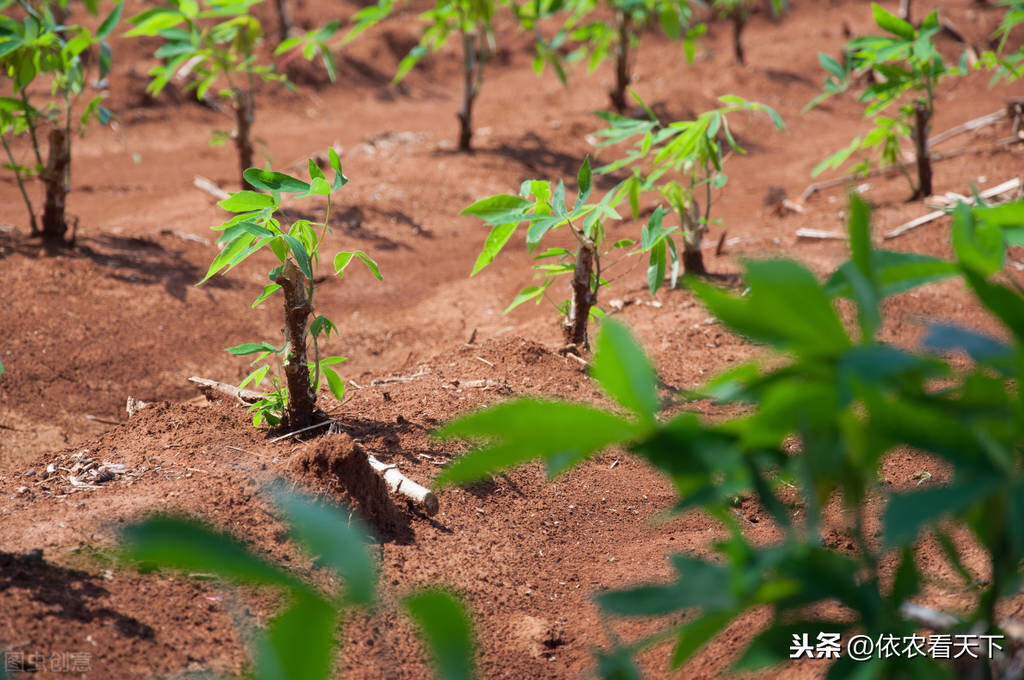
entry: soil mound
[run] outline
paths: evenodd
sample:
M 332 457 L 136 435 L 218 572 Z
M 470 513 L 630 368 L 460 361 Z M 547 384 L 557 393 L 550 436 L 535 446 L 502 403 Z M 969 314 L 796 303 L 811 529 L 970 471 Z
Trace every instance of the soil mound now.
M 385 480 L 370 467 L 366 451 L 347 434 L 333 434 L 318 439 L 308 447 L 294 455 L 289 465 L 289 471 L 315 493 L 325 494 L 354 508 L 373 526 L 382 538 L 395 536 L 408 525 L 405 515 L 390 498 Z

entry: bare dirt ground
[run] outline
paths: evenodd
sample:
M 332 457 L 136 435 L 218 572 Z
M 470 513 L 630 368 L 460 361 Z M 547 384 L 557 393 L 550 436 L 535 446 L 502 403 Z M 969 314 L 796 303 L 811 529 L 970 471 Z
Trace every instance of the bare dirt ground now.
M 0 276 L 5 288 L 0 307 L 0 519 L 0 646 L 36 654 L 86 652 L 94 678 L 145 678 L 203 671 L 235 673 L 247 662 L 243 632 L 275 613 L 274 598 L 168 572 L 139 574 L 113 557 L 119 525 L 161 509 L 188 513 L 237 534 L 261 553 L 312 576 L 317 570 L 289 543 L 262 490 L 277 477 L 305 486 L 292 461 L 318 443 L 289 440 L 272 443 L 240 407 L 198 398 L 186 379 L 195 374 L 230 382 L 244 377 L 248 365 L 222 348 L 277 335 L 276 307 L 249 310 L 266 277 L 261 261 L 194 288 L 216 252 L 209 229 L 223 214 L 191 181 L 201 174 L 233 190 L 237 169 L 231 148 L 209 148 L 209 130 L 231 124 L 215 112 L 167 97 L 152 103 L 142 94 L 151 46 L 119 39 L 108 103 L 120 119 L 117 130 L 96 130 L 77 144 L 69 209 L 80 219 L 77 249 L 47 257 L 26 239 L 27 221 L 13 180 L 0 181 Z M 530 276 L 521 240 L 472 280 L 468 276 L 487 229 L 458 211 L 483 195 L 515 191 L 524 179 L 572 177 L 601 122 L 591 113 L 607 106 L 608 65 L 589 76 L 579 70 L 566 91 L 551 74 L 533 76 L 528 42 L 502 28 L 502 51 L 487 72 L 476 115 L 476 153 L 454 154 L 459 56 L 451 49 L 431 58 L 399 88 L 386 84 L 420 26 L 409 9 L 351 45 L 335 85 L 320 80 L 292 92 L 266 87 L 258 102 L 256 129 L 279 170 L 338 143 L 349 183 L 339 194 L 328 250 L 361 248 L 380 261 L 383 283 L 358 270 L 321 288 L 319 305 L 342 329 L 331 350 L 350 357 L 342 367 L 349 388 L 343 404 L 322 396 L 324 406 L 364 448 L 424 483 L 462 449 L 432 440 L 430 431 L 463 411 L 513 395 L 543 395 L 602 402 L 579 363 L 557 354 L 561 335 L 549 304 L 501 312 Z M 669 576 L 668 554 L 707 551 L 721 528 L 699 512 L 665 520 L 675 497 L 670 486 L 638 460 L 610 451 L 550 483 L 533 464 L 469 488 L 444 491 L 436 518 L 405 512 L 403 527 L 378 545 L 382 587 L 390 599 L 425 583 L 449 585 L 466 596 L 477 626 L 481 675 L 490 678 L 577 678 L 592 673 L 594 648 L 608 644 L 609 629 L 628 638 L 644 626 L 602 622 L 591 598 L 595 591 Z M 679 47 L 650 32 L 636 60 L 634 88 L 659 111 L 674 120 L 711 108 L 720 94 L 735 94 L 776 107 L 789 127 L 780 135 L 762 118 L 737 119 L 736 132 L 749 154 L 728 159 L 729 185 L 714 208 L 729 232 L 724 254 L 706 259 L 712 272 L 738 273 L 740 257 L 793 256 L 824 276 L 847 257 L 843 241 L 798 241 L 797 228 L 843 230 L 845 197 L 841 187 L 814 195 L 801 213 L 779 218 L 763 202 L 772 186 L 798 197 L 817 162 L 867 128 L 852 95 L 800 115 L 823 81 L 817 52 L 839 53 L 844 22 L 857 34 L 872 30 L 868 2 L 794 2 L 793 12 L 780 24 L 757 16 L 745 35 L 749 66 L 733 66 L 727 25 L 715 24 L 696 63 L 686 66 Z M 726 332 L 682 289 L 648 296 L 642 262 L 623 263 L 603 301 L 622 301 L 617 316 L 634 328 L 669 386 L 690 387 L 758 350 Z M 345 623 L 338 677 L 421 678 L 430 673 L 410 623 L 392 614 L 361 614 Z M 957 137 L 936 151 L 969 150 L 936 166 L 936 193 L 989 187 L 1021 174 L 1024 145 L 995 148 L 1006 126 Z M 985 328 L 987 323 L 958 282 L 923 288 L 891 302 L 886 340 L 913 346 L 926 318 Z M 1004 98 L 1023 95 L 1021 85 L 990 87 L 981 72 L 940 90 L 935 132 L 1000 108 Z M 928 210 L 906 202 L 907 184 L 896 177 L 867 180 L 863 193 L 875 206 L 876 236 Z M 753 615 L 735 624 L 678 674 L 688 678 L 719 678 L 758 624 Z M 983 46 L 1000 15 L 967 0 L 937 4 L 970 40 Z M 85 459 L 123 464 L 127 472 L 93 490 L 75 488 L 60 474 L 46 477 L 46 466 L 69 467 Z M 941 220 L 886 244 L 895 248 L 949 256 L 948 221 Z M 879 472 L 893 486 L 911 485 L 923 468 L 942 476 L 932 460 L 900 453 Z M 300 24 L 353 14 L 353 4 L 306 1 L 295 8 Z M 774 531 L 754 506 L 742 508 L 754 540 L 771 540 Z M 649 677 L 668 677 L 664 647 L 642 657 Z M 824 666 L 807 664 L 767 674 L 779 677 L 821 677 Z M 157 404 L 127 420 L 123 406 L 128 395 Z M 964 593 L 935 591 L 934 603 L 954 607 Z M 616 238 L 636 235 L 640 225 L 627 220 L 611 229 Z M 952 56 L 961 47 L 944 36 L 941 47 Z M 143 8 L 129 1 L 126 16 Z

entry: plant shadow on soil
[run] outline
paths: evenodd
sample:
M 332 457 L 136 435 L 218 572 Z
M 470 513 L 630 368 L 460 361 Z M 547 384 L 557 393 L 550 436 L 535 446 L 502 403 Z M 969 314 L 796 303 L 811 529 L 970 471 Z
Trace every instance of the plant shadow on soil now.
M 75 243 L 63 248 L 49 248 L 37 238 L 16 233 L 0 234 L 0 260 L 14 253 L 29 257 L 58 257 L 87 259 L 107 271 L 106 276 L 124 283 L 146 285 L 161 284 L 169 295 L 180 301 L 184 301 L 189 290 L 202 279 L 205 270 L 187 259 L 185 249 L 169 249 L 154 239 L 105 233 L 77 238 Z M 231 289 L 240 288 L 239 284 L 222 277 L 206 281 L 205 288 Z
M 83 571 L 56 566 L 45 561 L 42 556 L 31 553 L 20 555 L 0 551 L 0 592 L 13 588 L 30 591 L 32 601 L 40 603 L 46 611 L 36 614 L 41 618 L 59 618 L 85 623 L 109 624 L 124 637 L 142 639 L 148 639 L 154 637 L 154 630 L 137 619 L 120 613 L 108 607 L 99 605 L 98 601 L 109 598 L 111 593 L 97 581 L 101 578 Z
M 415 236 L 432 239 L 434 235 L 402 210 L 386 210 L 374 207 L 355 205 L 332 213 L 329 222 L 332 229 L 339 231 L 349 237 L 373 243 L 375 249 L 391 251 L 398 250 L 415 251 L 414 247 L 403 241 L 396 240 L 379 232 L 366 228 L 368 222 L 382 220 L 390 224 L 397 224 L 410 229 Z M 285 211 L 289 218 L 309 220 L 315 222 L 322 220 L 322 215 L 291 209 Z

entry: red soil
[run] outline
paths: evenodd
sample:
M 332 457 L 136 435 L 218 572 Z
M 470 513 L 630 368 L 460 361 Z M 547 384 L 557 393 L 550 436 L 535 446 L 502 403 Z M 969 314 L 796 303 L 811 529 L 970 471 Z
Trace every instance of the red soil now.
M 237 169 L 230 149 L 208 147 L 209 130 L 230 125 L 216 113 L 167 97 L 153 105 L 141 93 L 151 45 L 118 39 L 108 104 L 121 118 L 119 131 L 95 130 L 76 144 L 71 210 L 81 222 L 76 250 L 49 258 L 26 239 L 26 219 L 13 181 L 0 182 L 6 225 L 0 235 L 0 269 L 7 293 L 0 301 L 1 359 L 6 370 L 0 381 L 0 646 L 28 653 L 88 652 L 94 678 L 142 678 L 190 671 L 237 672 L 247 660 L 242 626 L 259 625 L 277 610 L 274 598 L 168 572 L 138 574 L 114 557 L 118 527 L 157 510 L 184 511 L 237 534 L 261 553 L 315 579 L 323 577 L 289 541 L 261 490 L 279 476 L 300 484 L 292 461 L 318 443 L 270 440 L 239 407 L 195 397 L 189 375 L 237 382 L 248 366 L 221 348 L 277 335 L 276 308 L 249 309 L 265 278 L 264 259 L 196 288 L 215 252 L 213 245 L 181 238 L 181 233 L 206 238 L 223 213 L 191 183 L 197 173 L 233 189 Z M 323 395 L 322 404 L 367 451 L 425 483 L 462 448 L 433 441 L 429 431 L 466 410 L 519 393 L 603 402 L 577 362 L 556 354 L 561 335 L 550 307 L 527 305 L 504 317 L 500 312 L 530 277 L 521 240 L 473 279 L 467 277 L 487 230 L 457 211 L 482 196 L 515 190 L 523 179 L 570 177 L 590 147 L 586 136 L 601 126 L 592 111 L 606 107 L 610 67 L 575 75 L 568 91 L 551 75 L 533 77 L 528 43 L 504 29 L 498 34 L 505 49 L 489 69 L 478 105 L 476 154 L 454 154 L 458 57 L 452 48 L 432 57 L 398 89 L 386 84 L 419 27 L 408 11 L 352 44 L 337 84 L 318 83 L 292 93 L 266 87 L 258 102 L 256 131 L 282 170 L 337 141 L 350 184 L 342 190 L 327 251 L 360 247 L 380 261 L 383 283 L 358 270 L 323 285 L 319 305 L 343 331 L 329 350 L 349 356 L 342 372 L 350 387 L 343 404 Z M 440 513 L 431 520 L 400 507 L 403 524 L 379 546 L 382 589 L 390 601 L 418 585 L 446 584 L 464 594 L 476 621 L 483 677 L 574 678 L 591 672 L 594 649 L 608 644 L 607 630 L 591 600 L 595 591 L 669 577 L 668 554 L 681 551 L 707 552 L 721 527 L 699 512 L 664 521 L 675 495 L 658 474 L 636 459 L 611 451 L 551 482 L 532 464 L 473 487 L 442 492 Z M 761 118 L 737 118 L 736 132 L 750 153 L 728 159 L 729 184 L 715 208 L 730 236 L 724 255 L 706 259 L 712 272 L 736 273 L 739 257 L 793 256 L 824 276 L 847 257 L 843 241 L 797 241 L 797 228 L 843 229 L 843 189 L 814 195 L 802 214 L 776 217 L 762 200 L 773 185 L 798 197 L 817 162 L 867 128 L 850 95 L 800 116 L 823 82 L 816 52 L 838 53 L 844 20 L 857 33 L 872 29 L 867 2 L 799 2 L 782 24 L 756 17 L 745 36 L 749 66 L 732 66 L 728 25 L 715 25 L 696 64 L 685 66 L 679 48 L 650 32 L 636 60 L 634 88 L 673 120 L 710 108 L 725 93 L 777 107 L 790 129 L 779 135 Z M 637 332 L 667 384 L 686 388 L 759 351 L 723 330 L 684 290 L 647 295 L 643 267 L 627 262 L 603 301 L 622 300 L 621 318 Z M 427 677 L 426 660 L 409 621 L 383 611 L 356 616 L 345 628 L 339 677 Z M 984 188 L 1020 174 L 1023 146 L 993 148 L 1005 126 L 956 138 L 938 151 L 968 146 L 969 152 L 936 165 L 936 193 Z M 958 282 L 926 287 L 890 302 L 886 339 L 906 346 L 916 343 L 923 319 L 941 319 L 988 329 L 988 323 Z M 987 74 L 975 74 L 941 90 L 935 132 L 997 109 L 1022 86 L 987 88 Z M 898 177 L 867 181 L 876 235 L 924 212 Z M 760 621 L 754 613 L 734 625 L 685 668 L 682 677 L 719 678 Z M 45 478 L 48 463 L 67 468 L 87 460 L 125 465 L 126 472 L 92 489 L 72 487 L 63 473 Z M 940 4 L 970 40 L 982 45 L 999 15 L 960 0 Z M 912 485 L 923 469 L 941 484 L 942 468 L 922 456 L 895 454 L 880 473 L 894 486 Z M 948 222 L 940 220 L 886 246 L 949 256 Z M 755 507 L 743 507 L 753 541 L 771 541 L 774 530 Z M 298 19 L 312 24 L 339 11 L 318 1 L 297 6 Z M 642 657 L 649 677 L 667 677 L 665 648 Z M 934 604 L 956 608 L 967 595 L 933 587 Z M 817 678 L 825 667 L 806 664 L 768 675 Z M 123 411 L 127 396 L 157 403 L 128 420 Z M 640 227 L 629 220 L 611 228 L 616 238 L 634 236 Z M 651 627 L 616 623 L 611 628 L 627 638 Z M 389 376 L 417 376 L 410 381 L 372 384 Z M 983 571 L 983 555 L 974 552 L 966 561 Z M 960 48 L 945 37 L 942 48 L 952 54 Z

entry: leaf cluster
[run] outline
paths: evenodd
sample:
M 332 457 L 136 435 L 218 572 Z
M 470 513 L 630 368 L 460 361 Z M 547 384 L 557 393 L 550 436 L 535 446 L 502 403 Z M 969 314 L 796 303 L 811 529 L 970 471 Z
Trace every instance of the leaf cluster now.
M 990 85 L 994 85 L 1002 80 L 1014 81 L 1024 75 L 1024 46 L 1020 46 L 1014 51 L 1007 51 L 1007 46 L 1015 30 L 1024 23 L 1024 0 L 998 0 L 997 5 L 1007 8 L 1003 17 L 993 36 L 997 43 L 995 49 L 984 51 L 975 67 L 994 71 Z
M 253 666 L 248 677 L 258 680 L 325 680 L 332 676 L 337 648 L 338 629 L 347 613 L 356 608 L 371 611 L 380 606 L 376 566 L 369 552 L 369 536 L 361 521 L 338 508 L 278 490 L 275 501 L 289 529 L 289 537 L 315 559 L 315 564 L 330 574 L 332 584 L 341 583 L 327 592 L 257 555 L 237 539 L 190 519 L 171 516 L 158 516 L 129 527 L 124 533 L 122 548 L 125 557 L 147 570 L 157 567 L 205 573 L 235 583 L 272 588 L 283 594 L 284 610 L 275 616 L 254 640 Z M 457 597 L 441 589 L 425 588 L 406 595 L 400 603 L 421 630 L 435 662 L 437 677 L 449 680 L 468 680 L 473 674 L 474 641 L 465 607 Z
M 930 115 L 934 110 L 936 86 L 947 77 L 964 75 L 967 70 L 967 51 L 963 53 L 959 64 L 949 65 L 935 47 L 934 38 L 941 28 L 937 11 L 932 12 L 917 27 L 889 12 L 876 3 L 872 3 L 874 19 L 885 35 L 857 37 L 843 48 L 844 59 L 840 60 L 821 52 L 819 60 L 827 75 L 823 92 L 808 104 L 805 111 L 852 87 L 862 74 L 874 74 L 858 96 L 858 101 L 865 104 L 864 114 L 874 122 L 875 127 L 820 163 L 812 172 L 813 177 L 826 169 L 841 167 L 855 152 L 876 149 L 884 167 L 902 163 L 899 151 L 900 142 L 912 136 L 913 103 L 907 103 L 904 96 L 910 94 L 912 99 L 922 103 Z M 882 115 L 892 104 L 903 101 L 895 115 Z M 867 172 L 871 163 L 866 159 L 856 166 L 855 172 Z
M 595 295 L 600 288 L 609 285 L 601 273 L 605 266 L 603 259 L 613 251 L 631 248 L 638 245 L 633 239 L 621 239 L 609 245 L 604 225 L 605 220 L 621 220 L 616 208 L 623 198 L 623 192 L 617 188 L 609 191 L 598 201 L 590 201 L 593 187 L 592 169 L 588 156 L 577 173 L 577 192 L 571 203 L 567 202 L 566 186 L 561 179 L 553 186 L 549 180 L 526 180 L 521 186 L 519 195 L 501 194 L 482 199 L 465 208 L 461 213 L 479 218 L 492 228 L 470 275 L 475 274 L 491 263 L 512 237 L 520 226 L 526 225 L 525 245 L 535 261 L 534 270 L 541 276 L 541 283 L 523 288 L 504 313 L 530 300 L 540 303 L 557 280 L 566 275 L 572 276 L 576 269 L 576 252 L 563 247 L 552 247 L 536 254 L 537 248 L 548 233 L 564 228 L 570 230 L 577 241 L 593 244 L 596 262 L 591 277 L 591 287 Z M 645 228 L 638 252 L 645 252 L 657 246 L 667 235 L 660 227 L 661 214 L 655 214 Z M 569 314 L 569 299 L 564 299 L 554 305 L 563 316 Z M 604 315 L 600 308 L 593 306 L 590 313 L 599 318 Z
M 694 60 L 698 39 L 706 33 L 706 24 L 694 22 L 694 6 L 704 7 L 704 3 L 699 0 L 565 0 L 550 7 L 543 16 L 549 16 L 560 10 L 566 14 L 564 21 L 552 38 L 544 39 L 538 30 L 533 67 L 539 75 L 547 64 L 551 65 L 564 85 L 567 81 L 565 65 L 577 62 L 585 62 L 589 71 L 593 71 L 607 58 L 614 55 L 617 50 L 637 46 L 644 29 L 656 23 L 667 37 L 682 44 L 687 61 Z M 616 22 L 610 22 L 597 14 L 604 8 L 612 11 L 616 18 Z
M 435 0 L 435 6 L 419 16 L 425 25 L 420 40 L 400 62 L 392 82 L 399 82 L 428 54 L 442 48 L 452 34 L 467 36 L 481 34 L 479 37 L 488 50 L 494 50 L 494 35 L 493 20 L 501 4 L 512 6 L 512 2 L 498 2 L 494 0 Z M 389 7 L 391 0 L 383 0 Z
M 146 90 L 154 95 L 159 94 L 175 75 L 185 68 L 194 77 L 186 83 L 186 89 L 194 89 L 199 100 L 223 78 L 228 87 L 217 91 L 222 97 L 235 97 L 237 91 L 251 89 L 251 78 L 282 82 L 286 77 L 276 72 L 274 65 L 260 62 L 257 49 L 263 38 L 263 31 L 260 21 L 250 13 L 251 8 L 263 0 L 203 0 L 203 6 L 196 0 L 169 0 L 162 6 L 148 9 L 127 20 L 134 26 L 125 36 L 157 36 L 165 41 L 153 55 L 165 62 L 149 71 L 152 79 Z
M 721 107 L 702 113 L 693 121 L 677 121 L 663 125 L 638 95 L 632 94 L 648 113 L 646 121 L 603 111 L 597 114 L 609 125 L 596 133 L 604 147 L 634 140 L 622 157 L 597 169 L 604 175 L 627 167 L 631 174 L 618 187 L 628 199 L 634 219 L 639 215 L 639 199 L 642 194 L 656 191 L 678 218 L 685 238 L 693 238 L 693 232 L 705 232 L 711 224 L 712 191 L 725 187 L 728 179 L 722 167 L 728 152 L 745 153 L 732 134 L 728 116 L 741 112 L 767 114 L 777 130 L 786 129 L 783 121 L 771 107 L 730 95 L 720 96 Z M 655 293 L 664 281 L 667 261 L 671 259 L 671 284 L 674 288 L 679 275 L 679 257 L 674 242 L 667 239 L 648 248 L 651 255 L 648 278 L 651 295 Z
M 745 406 L 740 416 L 712 422 L 689 410 L 663 418 L 659 413 L 658 382 L 651 364 L 623 326 L 605 320 L 598 337 L 591 376 L 622 409 L 616 412 L 560 401 L 515 400 L 461 418 L 445 426 L 438 435 L 484 442 L 448 466 L 438 479 L 441 484 L 462 484 L 529 460 L 542 459 L 552 476 L 609 446 L 622 446 L 643 457 L 671 480 L 679 495 L 677 510 L 702 507 L 727 530 L 713 558 L 673 555 L 674 581 L 601 594 L 596 600 L 607 614 L 621 616 L 687 615 L 662 633 L 600 655 L 599 666 L 605 677 L 640 677 L 630 658 L 645 647 L 674 637 L 671 665 L 678 668 L 737 617 L 754 608 L 768 608 L 772 622 L 742 652 L 735 668 L 748 672 L 786 661 L 792 633 L 857 631 L 867 635 L 911 635 L 915 627 L 901 613 L 902 604 L 919 594 L 925 581 L 913 544 L 922 531 L 934 536 L 976 600 L 961 626 L 994 630 L 996 602 L 1018 591 L 1024 548 L 1024 460 L 1024 293 L 991 277 L 1003 268 L 1007 246 L 1023 242 L 1024 203 L 974 209 L 962 204 L 954 213 L 953 240 L 956 261 L 872 248 L 867 205 L 853 195 L 850 211 L 850 259 L 824 283 L 792 259 L 745 262 L 746 293 L 738 296 L 693 279 L 692 290 L 723 325 L 776 353 L 768 362 L 749 362 L 723 373 L 685 396 Z M 959 276 L 1006 332 L 1009 342 L 950 325 L 932 325 L 919 353 L 879 341 L 883 299 L 919 285 Z M 954 468 L 949 485 L 910 492 L 881 485 L 877 471 L 883 456 L 899 446 L 934 454 Z M 893 656 L 859 666 L 845 656 L 831 666 L 828 677 L 952 677 L 949 669 L 926 657 Z M 744 536 L 745 522 L 734 513 L 736 498 L 753 498 L 783 533 L 773 546 L 752 545 Z M 948 517 L 966 527 L 991 558 L 991 578 L 979 588 L 948 531 Z M 821 544 L 826 503 L 839 496 L 855 522 L 847 535 L 856 548 L 851 555 Z M 868 530 L 864 502 L 870 495 L 884 499 L 881 538 Z M 857 308 L 856 323 L 848 329 L 834 304 L 845 297 Z M 969 366 L 945 358 L 951 352 L 971 357 Z M 882 564 L 895 554 L 895 571 Z
M 222 232 L 217 243 L 223 245 L 199 285 L 219 273 L 229 271 L 263 248 L 269 249 L 280 263 L 268 273 L 269 282 L 251 306 L 256 307 L 282 290 L 281 278 L 287 265 L 293 264 L 305 279 L 307 304 L 312 310 L 321 245 L 326 235 L 332 231 L 329 225 L 332 193 L 347 184 L 337 153 L 331 148 L 328 153 L 328 164 L 335 174 L 330 183 L 324 173 L 311 159 L 308 163 L 309 182 L 280 172 L 248 168 L 242 175 L 257 191 L 239 191 L 217 204 L 235 215 L 213 229 Z M 319 343 L 339 331 L 330 318 L 314 313 L 307 331 L 314 344 L 315 358 L 309 365 L 312 390 L 316 393 L 323 375 L 332 394 L 340 400 L 345 392 L 344 382 L 332 366 L 344 361 L 344 357 L 319 357 Z M 258 385 L 268 376 L 274 388 L 265 398 L 252 406 L 255 426 L 265 419 L 272 424 L 279 423 L 286 406 L 288 395 L 279 377 L 269 374 L 271 364 L 264 364 L 248 375 L 239 387 Z M 319 196 L 327 197 L 327 209 L 322 223 L 302 218 L 289 223 L 281 208 L 282 193 L 298 199 Z M 235 355 L 257 355 L 251 365 L 269 360 L 279 362 L 291 359 L 291 349 L 286 342 L 280 349 L 267 342 L 241 344 L 226 350 Z M 355 260 L 362 261 L 378 280 L 382 278 L 378 264 L 361 250 L 337 252 L 333 261 L 335 276 L 342 277 L 347 267 Z
M 95 63 L 98 79 L 107 77 L 111 62 L 111 50 L 107 40 L 120 19 L 123 4 L 119 1 L 94 32 L 84 26 L 58 24 L 49 6 L 45 3 L 38 7 L 20 1 L 25 17 L 20 21 L 5 15 L 0 16 L 0 71 L 11 81 L 14 96 L 0 96 L 0 132 L 3 136 L 30 133 L 36 152 L 36 162 L 33 167 L 18 166 L 11 156 L 8 168 L 22 173 L 37 174 L 42 170 L 42 159 L 38 149 L 37 131 L 44 121 L 72 129 L 72 104 L 85 91 L 90 63 Z M 86 105 L 77 119 L 76 129 L 84 132 L 86 125 L 94 118 L 105 124 L 111 117 L 110 111 L 101 105 L 102 95 L 96 95 Z M 28 89 L 41 77 L 51 78 L 49 96 L 42 105 L 32 103 Z M 87 3 L 87 9 L 94 15 L 99 14 L 96 1 Z M 98 57 L 90 62 L 84 56 L 95 47 Z M 0 8 L 10 6 L 12 2 L 3 2 Z

